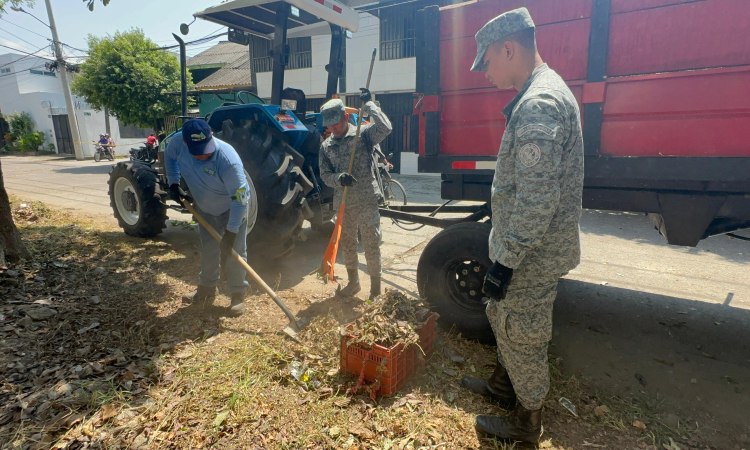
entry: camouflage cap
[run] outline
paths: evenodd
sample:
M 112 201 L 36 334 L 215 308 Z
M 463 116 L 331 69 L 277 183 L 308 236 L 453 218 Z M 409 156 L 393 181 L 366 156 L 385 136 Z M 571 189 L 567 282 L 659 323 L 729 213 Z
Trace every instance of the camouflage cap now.
M 502 14 L 489 21 L 476 33 L 475 37 L 477 44 L 477 56 L 470 70 L 479 72 L 487 70 L 483 60 L 487 48 L 493 43 L 505 37 L 525 29 L 536 27 L 527 9 L 523 7 Z
M 345 107 L 343 103 L 340 99 L 332 99 L 327 102 L 321 107 L 320 111 L 323 117 L 323 126 L 329 126 L 338 123 L 345 112 Z

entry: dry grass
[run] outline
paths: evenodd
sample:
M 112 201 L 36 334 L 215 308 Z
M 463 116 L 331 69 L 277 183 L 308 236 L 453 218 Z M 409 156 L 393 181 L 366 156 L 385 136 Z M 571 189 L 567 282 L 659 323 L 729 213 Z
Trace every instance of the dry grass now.
M 29 276 L 51 273 L 54 261 L 65 265 L 64 281 L 49 275 L 57 284 L 38 286 L 38 293 L 24 283 L 13 294 L 33 294 L 29 301 L 54 294 L 58 317 L 25 342 L 43 361 L 62 360 L 64 368 L 43 385 L 46 395 L 64 382 L 72 387 L 71 396 L 49 400 L 56 415 L 40 417 L 32 410 L 27 418 L 0 427 L 0 444 L 5 448 L 180 448 L 357 449 L 480 448 L 512 450 L 529 447 L 479 438 L 472 427 L 475 414 L 502 414 L 501 410 L 459 386 L 462 375 L 489 376 L 495 360 L 494 349 L 469 342 L 451 332 L 438 332 L 436 351 L 430 360 L 421 362 L 416 376 L 393 398 L 371 398 L 346 394 L 355 381 L 338 375 L 341 316 L 334 311 L 316 317 L 300 336 L 302 344 L 290 341 L 278 332 L 285 322 L 267 300 L 256 296 L 248 302 L 261 309 L 231 320 L 202 305 L 182 306 L 179 298 L 197 272 L 197 259 L 191 249 L 174 249 L 163 242 L 131 239 L 114 230 L 33 204 L 38 218 L 17 223 L 35 259 L 23 267 Z M 644 448 L 674 435 L 655 424 L 659 403 L 644 403 L 597 394 L 574 378 L 562 376 L 560 360 L 552 360 L 552 387 L 546 407 L 545 440 L 539 447 L 553 450 L 605 445 L 609 448 Z M 104 361 L 102 375 L 74 378 L 75 366 Z M 580 417 L 576 419 L 557 403 L 562 396 L 576 404 Z M 76 332 L 95 318 L 101 323 L 91 338 Z M 27 385 L 6 380 L 4 390 L 22 394 Z M 600 418 L 592 410 L 605 403 L 611 412 Z M 637 430 L 630 424 L 637 419 L 649 424 L 646 431 Z M 3 323 L 19 327 L 21 313 Z M 89 353 L 79 357 L 75 351 L 90 343 Z M 292 367 L 306 369 L 299 379 L 291 374 Z M 91 305 L 91 296 L 101 297 L 101 305 Z

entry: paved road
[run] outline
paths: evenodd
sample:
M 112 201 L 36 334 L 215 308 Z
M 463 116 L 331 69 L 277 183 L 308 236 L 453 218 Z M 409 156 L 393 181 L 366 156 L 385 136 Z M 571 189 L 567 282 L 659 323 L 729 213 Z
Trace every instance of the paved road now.
M 750 242 L 714 237 L 703 241 L 695 248 L 668 246 L 643 215 L 601 211 L 586 211 L 582 220 L 583 257 L 581 265 L 562 280 L 555 311 L 555 327 L 552 352 L 563 358 L 565 371 L 593 381 L 595 385 L 625 393 L 647 392 L 652 398 L 659 396 L 681 417 L 689 417 L 701 426 L 723 424 L 742 426 L 750 415 L 750 278 Z M 106 192 L 106 182 L 111 163 L 80 162 L 26 157 L 2 157 L 6 188 L 10 193 L 25 199 L 42 201 L 98 218 L 116 227 Z M 416 292 L 416 267 L 422 245 L 440 230 L 428 227 L 416 232 L 402 231 L 383 218 L 384 237 L 383 252 L 386 265 L 385 284 Z M 308 274 L 318 266 L 328 238 L 308 231 L 308 241 L 299 244 L 290 258 L 263 270 L 283 288 L 296 287 L 315 279 Z M 416 203 L 439 204 L 439 177 L 399 177 Z M 183 239 L 186 232 L 171 226 L 164 235 L 166 241 Z M 337 265 L 337 274 L 345 273 L 343 266 Z M 186 218 L 170 215 L 171 219 L 182 220 Z M 332 288 L 320 285 L 321 292 Z

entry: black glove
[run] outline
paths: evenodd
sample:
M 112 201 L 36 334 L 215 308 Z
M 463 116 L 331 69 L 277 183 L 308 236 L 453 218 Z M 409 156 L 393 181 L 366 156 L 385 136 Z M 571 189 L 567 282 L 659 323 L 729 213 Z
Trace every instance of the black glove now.
M 513 269 L 504 266 L 496 262 L 490 268 L 487 272 L 482 289 L 483 293 L 492 299 L 498 301 L 505 298 L 513 273 Z
M 361 93 L 359 97 L 362 102 L 365 103 L 372 100 L 372 96 L 368 88 L 360 88 Z
M 169 197 L 176 202 L 182 205 L 182 199 L 185 199 L 192 203 L 192 198 L 181 188 L 179 184 L 175 183 L 175 184 L 170 185 L 169 192 Z
M 221 260 L 221 266 L 226 268 L 226 262 L 229 257 L 232 253 L 233 248 L 237 234 L 226 229 L 220 242 Z
M 351 175 L 352 174 L 346 173 L 342 173 L 339 177 L 339 181 L 342 186 L 352 186 L 353 184 L 357 182 L 356 178 Z

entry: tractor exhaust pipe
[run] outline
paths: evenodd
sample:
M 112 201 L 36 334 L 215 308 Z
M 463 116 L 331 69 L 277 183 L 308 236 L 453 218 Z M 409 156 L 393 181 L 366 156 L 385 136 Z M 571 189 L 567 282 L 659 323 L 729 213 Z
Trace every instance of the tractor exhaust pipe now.
M 181 84 L 181 116 L 184 117 L 188 116 L 187 86 L 186 52 L 186 46 L 184 41 L 180 37 L 173 33 L 173 36 L 178 43 L 180 47 L 180 62 L 181 76 L 180 80 Z

